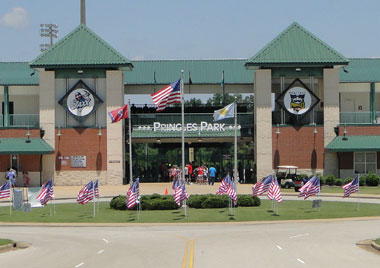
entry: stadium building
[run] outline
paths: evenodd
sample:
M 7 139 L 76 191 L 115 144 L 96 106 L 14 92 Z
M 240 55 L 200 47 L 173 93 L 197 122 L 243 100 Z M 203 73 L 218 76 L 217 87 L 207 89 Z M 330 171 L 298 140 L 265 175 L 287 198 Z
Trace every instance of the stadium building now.
M 251 145 L 254 149 L 238 160 L 254 163 L 256 176 L 262 177 L 270 173 L 279 165 L 296 165 L 304 173 L 333 174 L 342 178 L 372 171 L 379 173 L 380 157 L 380 59 L 347 58 L 298 24 L 293 23 L 252 57 L 248 59 L 197 60 L 159 60 L 131 61 L 125 58 L 86 26 L 82 24 L 31 62 L 0 62 L 0 96 L 2 103 L 2 112 L 0 116 L 0 180 L 4 180 L 4 172 L 12 167 L 18 170 L 18 181 L 22 180 L 22 171 L 28 171 L 31 178 L 31 185 L 38 185 L 53 176 L 57 185 L 81 185 L 96 177 L 103 184 L 121 184 L 126 182 L 128 162 L 126 155 L 128 148 L 128 124 L 124 122 L 112 123 L 107 113 L 124 105 L 124 97 L 133 94 L 150 94 L 175 81 L 181 76 L 181 69 L 185 74 L 184 93 L 193 95 L 222 93 L 237 94 L 254 94 L 254 107 L 238 104 L 239 144 Z M 212 119 L 212 111 L 223 106 L 215 105 L 185 106 L 185 123 L 189 127 L 185 134 L 186 152 L 186 161 L 200 161 L 195 157 L 197 148 L 220 147 L 221 163 L 232 159 L 221 150 L 226 146 L 233 143 L 234 134 L 232 118 L 217 124 Z M 134 146 L 149 144 L 164 150 L 174 150 L 180 148 L 181 136 L 178 125 L 181 121 L 180 110 L 177 106 L 168 107 L 163 113 L 156 113 L 154 107 L 131 106 L 132 142 Z M 149 158 L 146 153 L 135 152 L 134 157 L 138 169 L 141 164 L 137 159 L 149 159 L 151 168 L 157 169 L 161 161 L 157 156 Z

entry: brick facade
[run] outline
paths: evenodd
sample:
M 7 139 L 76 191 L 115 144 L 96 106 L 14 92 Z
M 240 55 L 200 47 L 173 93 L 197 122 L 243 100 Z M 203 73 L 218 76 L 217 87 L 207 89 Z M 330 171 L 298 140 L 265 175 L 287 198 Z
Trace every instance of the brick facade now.
M 323 169 L 324 157 L 324 132 L 323 127 L 316 127 L 318 133 L 314 134 L 314 127 L 299 127 L 287 126 L 285 127 L 279 127 L 280 134 L 276 134 L 277 127 L 272 127 L 272 140 L 273 162 L 273 168 L 275 168 L 279 165 L 294 165 L 299 167 L 299 169 L 311 169 L 309 170 Z
M 380 135 L 380 125 L 365 125 L 361 126 L 346 126 L 347 136 L 354 135 Z M 339 126 L 339 136 L 343 136 L 344 128 L 344 126 Z
M 98 135 L 100 129 L 92 128 L 71 128 L 69 129 L 60 129 L 61 133 L 61 136 L 56 136 L 55 143 L 56 153 L 55 151 L 56 161 L 56 171 L 102 171 L 107 170 L 107 153 L 106 148 L 107 134 L 105 129 L 102 129 L 102 136 Z M 71 156 L 86 156 L 86 168 L 71 168 L 71 161 L 70 163 Z M 68 157 L 68 159 L 60 159 L 63 158 Z M 56 133 L 57 135 L 57 128 Z

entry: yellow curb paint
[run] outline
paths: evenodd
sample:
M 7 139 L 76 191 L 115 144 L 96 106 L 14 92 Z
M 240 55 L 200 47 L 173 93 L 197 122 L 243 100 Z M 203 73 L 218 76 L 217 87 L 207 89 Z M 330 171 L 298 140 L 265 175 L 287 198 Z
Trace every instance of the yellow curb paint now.
M 182 268 L 186 268 L 187 260 L 188 246 L 189 242 L 186 238 L 186 242 L 184 256 L 182 264 Z
M 189 261 L 189 268 L 193 268 L 194 258 L 194 240 L 191 240 L 190 254 Z

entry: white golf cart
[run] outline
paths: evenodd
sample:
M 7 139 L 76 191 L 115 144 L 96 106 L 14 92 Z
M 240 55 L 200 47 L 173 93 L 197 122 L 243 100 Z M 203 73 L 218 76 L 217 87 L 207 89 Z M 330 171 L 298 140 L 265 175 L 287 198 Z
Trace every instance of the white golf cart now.
M 297 175 L 297 171 L 298 167 L 296 166 L 292 166 L 285 165 L 281 166 L 277 166 L 276 172 L 276 176 L 278 181 L 281 186 L 281 187 L 289 189 L 289 188 L 294 187 L 296 192 L 297 191 L 303 186 L 303 181 L 301 177 Z

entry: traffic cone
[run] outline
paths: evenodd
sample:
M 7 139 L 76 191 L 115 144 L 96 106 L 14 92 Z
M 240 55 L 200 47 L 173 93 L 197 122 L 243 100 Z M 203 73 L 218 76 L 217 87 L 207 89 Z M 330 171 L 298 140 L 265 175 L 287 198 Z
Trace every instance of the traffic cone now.
M 165 195 L 168 195 L 168 189 L 166 187 L 165 191 Z

